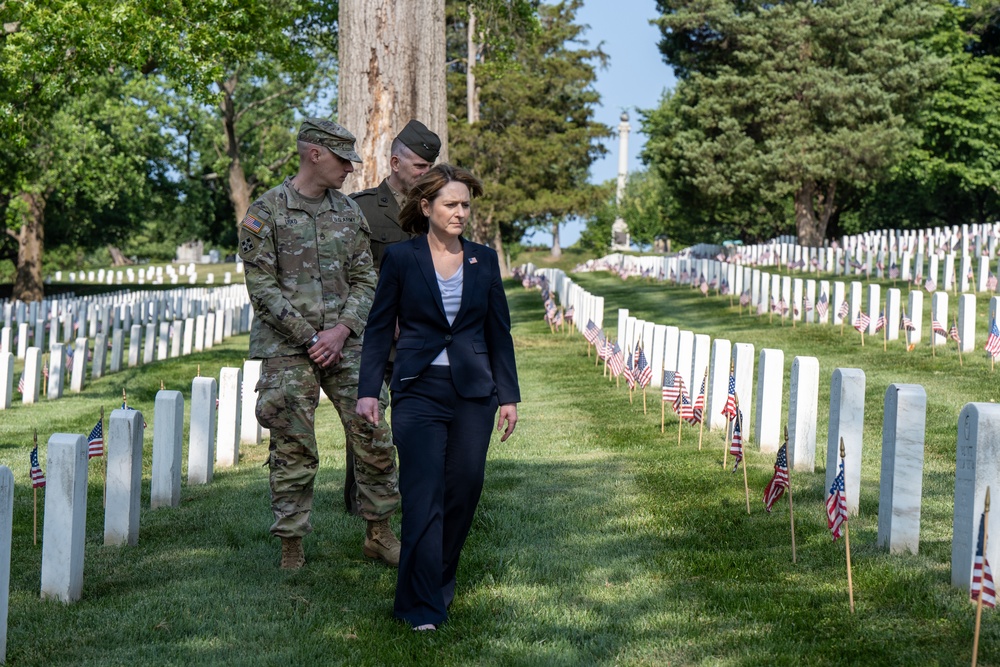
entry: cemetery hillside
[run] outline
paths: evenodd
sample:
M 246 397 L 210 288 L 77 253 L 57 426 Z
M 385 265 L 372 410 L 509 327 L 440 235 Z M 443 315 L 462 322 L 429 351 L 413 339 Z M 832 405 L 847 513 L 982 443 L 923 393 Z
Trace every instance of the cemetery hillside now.
M 200 0 L 0 0 L 0 555 L 0 663 L 14 665 L 370 665 L 511 666 L 1000 665 L 1000 625 L 994 568 L 1000 560 L 1000 0 L 656 0 Z M 379 372 L 388 357 L 391 403 Z

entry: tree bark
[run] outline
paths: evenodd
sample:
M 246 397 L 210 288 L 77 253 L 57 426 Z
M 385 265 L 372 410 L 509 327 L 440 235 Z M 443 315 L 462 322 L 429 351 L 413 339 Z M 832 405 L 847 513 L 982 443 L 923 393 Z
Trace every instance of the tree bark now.
M 247 181 L 241 161 L 239 139 L 236 128 L 236 112 L 233 94 L 238 84 L 238 74 L 234 73 L 220 85 L 223 94 L 221 103 L 222 119 L 225 139 L 226 143 L 225 150 L 229 162 L 227 173 L 229 198 L 233 207 L 236 225 L 240 223 L 247 211 L 251 202 L 252 187 Z
M 478 60 L 480 50 L 477 40 L 477 34 L 476 19 L 473 5 L 469 3 L 468 8 L 469 16 L 467 30 L 466 88 L 467 106 L 467 118 L 470 125 L 479 121 L 479 93 L 475 76 L 474 67 Z
M 814 247 L 822 245 L 830 218 L 836 210 L 835 202 L 836 182 L 832 180 L 824 189 L 814 181 L 808 180 L 803 183 L 796 192 L 794 198 L 796 226 L 798 241 L 801 245 Z
M 502 278 L 511 277 L 510 269 L 507 263 L 503 245 L 501 233 L 498 225 L 495 231 L 493 239 L 493 246 L 498 255 L 499 267 Z
M 18 250 L 16 273 L 11 298 L 26 301 L 40 301 L 44 294 L 41 265 L 44 246 L 44 214 L 46 203 L 44 195 L 24 192 L 20 196 L 26 208 L 20 229 L 17 234 Z
M 389 172 L 390 147 L 392 140 L 409 120 L 416 118 L 441 137 L 442 145 L 439 161 L 444 162 L 448 159 L 447 103 L 445 80 L 445 0 L 411 0 L 403 3 L 392 0 L 342 0 L 339 7 L 340 73 L 338 92 L 339 122 L 357 137 L 356 148 L 364 161 L 346 181 L 343 190 L 348 192 L 376 186 Z

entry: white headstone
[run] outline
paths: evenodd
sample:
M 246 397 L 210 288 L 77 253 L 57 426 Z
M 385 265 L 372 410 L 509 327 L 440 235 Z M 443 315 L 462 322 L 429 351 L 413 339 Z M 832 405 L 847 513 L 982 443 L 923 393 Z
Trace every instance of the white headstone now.
M 109 373 L 116 373 L 121 371 L 123 358 L 124 346 L 124 329 L 114 329 L 112 333 L 112 339 L 111 356 L 109 368 Z
M 151 497 L 151 508 L 166 507 L 177 507 L 180 501 L 184 408 L 183 396 L 180 391 L 162 390 L 157 393 L 155 401 L 152 466 Z
M 9 409 L 12 403 L 13 391 L 16 385 L 14 383 L 14 355 L 10 352 L 0 352 L 0 409 L 5 410 Z
M 743 429 L 744 437 L 751 432 L 751 411 L 753 407 L 754 353 L 754 345 L 745 343 L 734 343 L 732 354 L 735 372 L 736 396 L 744 418 Z
M 986 490 L 991 488 L 991 499 L 1000 489 L 1000 468 L 997 464 L 1000 459 L 1000 405 L 988 403 L 967 403 L 961 411 L 958 418 L 952 552 L 951 557 L 951 584 L 967 592 L 971 587 L 972 568 L 981 516 L 983 512 Z M 1000 539 L 987 539 L 986 558 L 993 563 L 1000 562 Z M 1000 535 L 1000 512 L 990 512 L 988 533 L 993 536 Z
M 188 471 L 188 485 L 211 483 L 213 478 L 215 451 L 217 383 L 213 377 L 196 377 L 192 383 Z
M 134 545 L 138 544 L 142 472 L 143 415 L 138 411 L 130 409 L 114 409 L 109 417 L 106 440 L 107 473 L 104 542 L 106 546 Z
M 901 294 L 899 289 L 893 288 L 887 289 L 885 314 L 886 320 L 886 339 L 890 341 L 898 340 L 899 336 L 900 312 L 900 302 Z
M 712 348 L 709 377 L 709 385 L 706 400 L 705 414 L 707 415 L 705 422 L 709 430 L 718 429 L 724 429 L 727 425 L 727 419 L 720 413 L 726 402 L 728 393 L 728 382 L 731 359 L 731 341 L 724 339 L 716 338 L 712 343 Z
M 788 465 L 796 472 L 814 472 L 816 443 L 819 371 L 818 359 L 814 357 L 796 356 L 793 360 L 791 371 L 788 428 Z
M 876 284 L 869 284 L 867 292 L 867 304 L 868 308 L 867 313 L 870 319 L 867 331 L 867 335 L 874 335 L 879 315 L 882 311 L 881 296 L 880 286 Z
M 55 400 L 62 397 L 65 380 L 65 358 L 64 345 L 60 343 L 52 344 L 50 352 L 49 367 L 49 375 L 47 391 L 47 398 L 51 400 Z
M 42 351 L 38 348 L 32 347 L 27 350 L 25 357 L 25 363 L 23 372 L 25 382 L 21 401 L 25 404 L 32 404 L 38 402 L 42 383 L 42 374 L 43 360 Z
M 46 484 L 51 491 L 45 494 L 40 593 L 43 599 L 53 599 L 68 603 L 78 600 L 82 594 L 86 524 L 88 444 L 85 435 L 56 433 L 50 437 L 47 445 Z
M 947 332 L 950 325 L 948 314 L 948 304 L 949 296 L 947 292 L 937 291 L 932 296 L 931 313 L 932 311 L 932 319 L 940 323 Z M 939 333 L 931 333 L 931 341 L 934 346 L 948 345 L 948 339 L 946 335 Z
M 878 545 L 889 549 L 890 553 L 908 552 L 914 554 L 918 551 L 919 541 L 926 412 L 926 392 L 922 386 L 911 384 L 890 384 L 885 394 L 878 520 Z
M 228 467 L 235 466 L 239 459 L 239 446 L 242 388 L 242 368 L 223 367 L 220 372 L 219 389 L 219 400 L 217 438 L 217 464 L 221 467 Z
M 975 294 L 959 294 L 959 305 L 957 323 L 959 335 L 961 341 L 960 345 L 963 352 L 969 352 L 975 350 L 976 320 L 976 305 L 977 299 Z
M 906 338 L 909 345 L 920 343 L 922 336 L 923 291 L 915 290 L 910 290 L 909 295 L 908 304 L 909 308 L 908 313 L 912 323 L 913 329 L 907 333 Z
M 71 391 L 78 393 L 82 391 L 85 383 L 85 376 L 88 347 L 88 339 L 84 337 L 80 337 L 76 339 L 74 347 L 74 353 L 72 357 L 71 384 Z
M 262 362 L 258 360 L 246 360 L 243 367 L 241 403 L 242 407 L 240 437 L 240 444 L 257 445 L 261 443 L 262 428 L 258 422 L 255 414 L 256 404 L 256 385 L 260 377 Z
M 784 354 L 782 350 L 763 348 L 760 353 L 757 380 L 757 395 L 755 407 L 755 439 L 762 452 L 777 452 L 783 439 L 781 424 L 781 412 L 783 396 L 783 364 Z
M 845 487 L 849 514 L 856 515 L 859 507 L 862 442 L 864 419 L 866 376 L 861 369 L 838 368 L 833 371 L 831 382 L 828 438 L 827 447 L 826 477 L 824 490 L 828 490 L 839 470 L 840 457 L 839 446 L 842 437 L 845 447 Z

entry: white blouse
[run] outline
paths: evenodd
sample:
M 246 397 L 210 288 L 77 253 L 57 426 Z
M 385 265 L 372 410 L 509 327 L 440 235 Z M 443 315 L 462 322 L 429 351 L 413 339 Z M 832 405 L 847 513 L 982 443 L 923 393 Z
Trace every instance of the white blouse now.
M 436 276 L 445 312 L 449 325 L 453 324 L 461 305 L 463 286 L 463 269 L 461 263 L 458 269 L 449 279 L 444 279 L 435 271 Z M 446 347 L 431 363 L 431 365 L 446 366 L 450 365 Z

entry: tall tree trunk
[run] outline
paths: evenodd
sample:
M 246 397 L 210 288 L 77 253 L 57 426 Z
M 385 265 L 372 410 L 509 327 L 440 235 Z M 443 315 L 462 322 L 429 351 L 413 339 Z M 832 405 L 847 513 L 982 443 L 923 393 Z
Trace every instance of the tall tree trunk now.
M 220 85 L 223 94 L 221 103 L 222 119 L 226 144 L 225 149 L 229 162 L 227 173 L 229 198 L 233 207 L 236 224 L 240 223 L 250 206 L 252 189 L 247 181 L 241 161 L 239 139 L 236 128 L 236 113 L 233 94 L 238 83 L 238 73 L 234 73 Z
M 553 222 L 551 231 L 552 233 L 552 239 L 551 256 L 554 258 L 559 259 L 562 254 L 559 235 L 560 227 L 560 223 L 557 221 Z
M 804 182 L 796 192 L 794 198 L 797 236 L 799 244 L 806 246 L 821 246 L 824 240 L 827 227 L 832 214 L 836 211 L 835 201 L 836 181 L 831 181 L 824 190 L 815 181 L 809 180 Z
M 17 233 L 18 253 L 15 279 L 12 292 L 12 298 L 24 301 L 38 301 L 43 298 L 42 261 L 44 246 L 44 215 L 46 200 L 44 195 L 31 193 L 22 193 L 20 197 L 26 208 L 20 229 Z
M 493 239 L 493 247 L 498 255 L 499 267 L 502 278 L 511 277 L 510 269 L 507 263 L 500 230 L 497 224 Z
M 468 4 L 468 11 L 469 16 L 467 28 L 466 88 L 467 102 L 467 118 L 470 125 L 479 121 L 479 92 L 476 81 L 474 68 L 478 60 L 480 49 L 477 41 L 478 37 L 473 4 Z
M 339 7 L 340 77 L 338 90 L 339 122 L 357 137 L 357 151 L 364 160 L 344 184 L 344 192 L 372 187 L 389 174 L 390 145 L 392 140 L 410 119 L 416 118 L 441 137 L 442 145 L 439 161 L 448 161 L 447 103 L 445 80 L 445 0 L 439 0 L 342 0 Z

